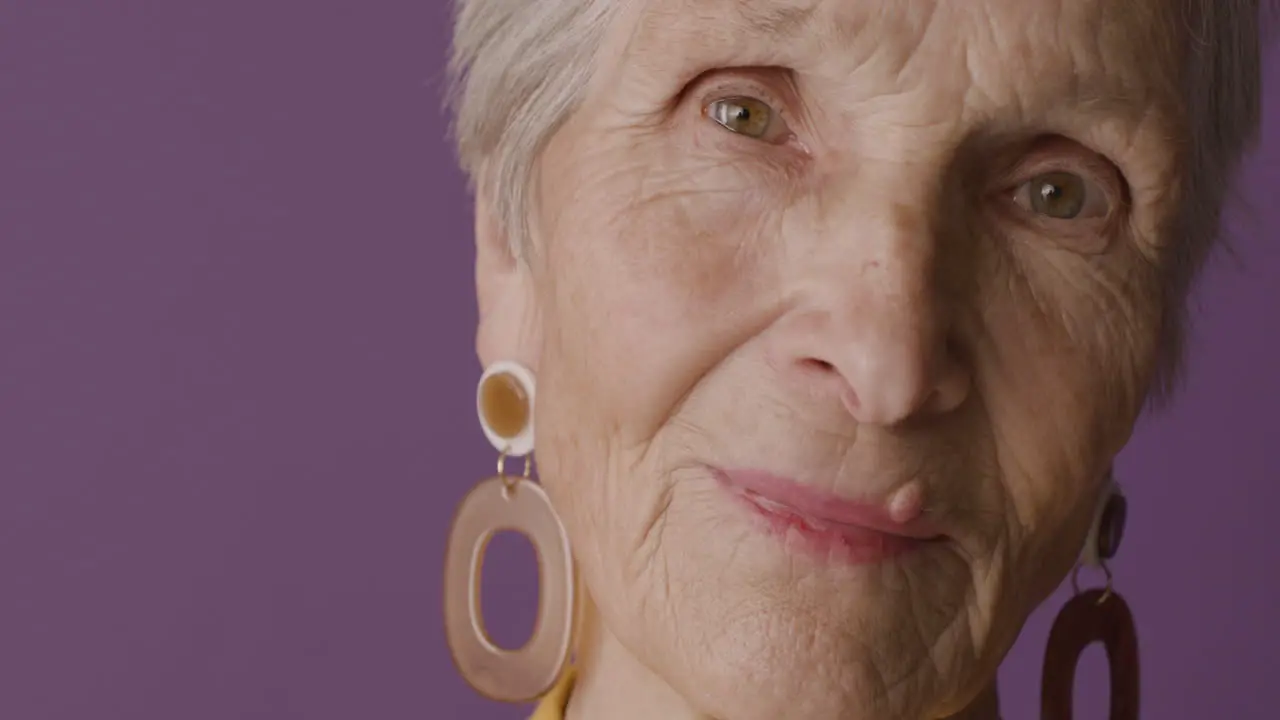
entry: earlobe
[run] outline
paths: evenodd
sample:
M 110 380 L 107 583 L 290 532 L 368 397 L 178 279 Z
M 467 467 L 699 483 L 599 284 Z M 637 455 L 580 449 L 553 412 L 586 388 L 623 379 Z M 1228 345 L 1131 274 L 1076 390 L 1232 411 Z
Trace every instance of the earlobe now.
M 537 315 L 532 284 L 527 264 L 516 256 L 510 236 L 494 210 L 495 204 L 490 201 L 486 183 L 477 184 L 475 211 L 475 232 L 476 258 L 475 277 L 479 315 L 476 339 L 476 349 L 480 362 L 486 367 L 500 360 L 516 361 L 536 371 Z

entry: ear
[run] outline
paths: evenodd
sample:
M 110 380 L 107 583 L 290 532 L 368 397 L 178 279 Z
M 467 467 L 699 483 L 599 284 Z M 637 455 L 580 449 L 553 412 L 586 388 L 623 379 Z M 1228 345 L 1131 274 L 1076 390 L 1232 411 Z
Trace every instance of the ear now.
M 536 373 L 540 332 L 534 287 L 528 263 L 514 252 L 510 237 L 494 212 L 494 205 L 490 200 L 488 183 L 480 181 L 477 185 L 475 215 L 476 267 L 476 284 L 479 314 L 476 341 L 477 354 L 483 367 L 499 361 L 518 362 Z

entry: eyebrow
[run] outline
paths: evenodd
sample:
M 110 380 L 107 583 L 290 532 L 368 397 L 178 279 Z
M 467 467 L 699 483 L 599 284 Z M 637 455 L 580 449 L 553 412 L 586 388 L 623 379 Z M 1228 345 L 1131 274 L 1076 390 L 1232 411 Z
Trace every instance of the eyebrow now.
M 618 58 L 619 63 L 634 50 L 647 59 L 646 66 L 667 68 L 673 72 L 694 74 L 720 66 L 741 65 L 748 56 L 759 65 L 788 65 L 797 58 L 798 45 L 808 45 L 821 33 L 821 4 L 813 0 L 770 0 L 766 2 L 747 0 L 655 0 L 643 4 L 637 29 L 627 39 Z
M 694 43 L 682 58 L 682 65 L 693 59 L 699 72 L 723 64 L 736 64 L 744 58 L 761 61 L 750 63 L 788 65 L 805 50 L 799 47 L 825 35 L 821 44 L 852 45 L 867 27 L 844 27 L 830 22 L 821 3 L 813 0 L 772 0 L 765 2 L 746 0 L 668 0 L 650 5 L 647 9 L 663 8 L 670 12 L 684 13 L 697 8 L 700 21 L 715 19 L 720 27 L 694 21 L 681 28 Z M 1038 103 L 1040 116 L 1057 130 L 1073 130 L 1068 135 L 1106 138 L 1108 147 L 1125 145 L 1139 128 L 1155 126 L 1158 134 L 1167 135 L 1176 116 L 1171 109 L 1143 94 L 1130 92 L 1115 78 L 1102 73 L 1077 74 L 1070 88 L 1058 88 L 1067 95 L 1042 87 L 1040 96 L 1057 94 L 1068 102 L 1055 103 L 1047 99 Z M 679 54 L 670 53 L 670 45 L 663 42 L 660 46 L 663 60 L 674 61 Z M 754 40 L 770 41 L 748 50 Z
M 787 39 L 804 34 L 810 29 L 817 6 L 811 3 L 806 6 L 777 7 L 772 5 L 759 6 L 749 2 L 742 2 L 738 9 L 738 19 L 751 34 Z

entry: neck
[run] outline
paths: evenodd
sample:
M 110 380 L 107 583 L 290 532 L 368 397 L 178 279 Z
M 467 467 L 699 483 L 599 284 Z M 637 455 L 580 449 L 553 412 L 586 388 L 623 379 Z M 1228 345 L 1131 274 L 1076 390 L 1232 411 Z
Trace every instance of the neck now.
M 718 720 L 693 709 L 687 701 L 627 651 L 615 637 L 600 623 L 588 602 L 582 625 L 577 660 L 577 677 L 564 720 L 650 720 L 656 717 L 672 720 Z M 922 718 L 918 720 L 1000 720 L 998 698 L 994 681 L 961 713 L 941 718 Z

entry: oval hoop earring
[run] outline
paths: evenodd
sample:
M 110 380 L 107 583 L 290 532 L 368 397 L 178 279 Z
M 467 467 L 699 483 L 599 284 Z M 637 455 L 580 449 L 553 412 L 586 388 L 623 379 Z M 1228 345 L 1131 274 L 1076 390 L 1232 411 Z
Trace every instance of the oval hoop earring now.
M 1127 603 L 1113 588 L 1113 576 L 1106 563 L 1115 557 L 1122 540 L 1127 516 L 1127 501 L 1112 477 L 1108 475 L 1107 484 L 1079 563 L 1073 571 L 1071 581 L 1075 596 L 1060 610 L 1051 630 L 1043 668 L 1041 714 L 1042 720 L 1072 720 L 1075 675 L 1081 652 L 1094 641 L 1103 643 L 1108 658 L 1111 694 L 1109 720 L 1137 720 L 1139 716 L 1139 683 L 1140 675 L 1138 645 L 1133 615 Z M 1077 580 L 1082 566 L 1101 568 L 1105 576 L 1105 587 L 1081 591 Z
M 527 368 L 515 363 L 499 362 L 486 369 L 477 387 L 477 413 L 484 433 L 498 452 L 497 474 L 478 483 L 457 508 L 447 543 L 444 582 L 444 616 L 447 639 L 455 665 L 470 686 L 485 697 L 504 702 L 529 702 L 545 694 L 559 682 L 566 671 L 573 642 L 576 605 L 574 563 L 567 535 L 544 490 L 531 476 L 534 441 L 534 376 Z M 503 529 L 524 534 L 536 550 L 539 578 L 539 599 L 534 631 L 524 646 L 513 650 L 498 647 L 487 633 L 480 608 L 481 572 L 489 540 Z M 524 471 L 519 477 L 507 474 L 505 463 L 512 456 L 524 458 Z

